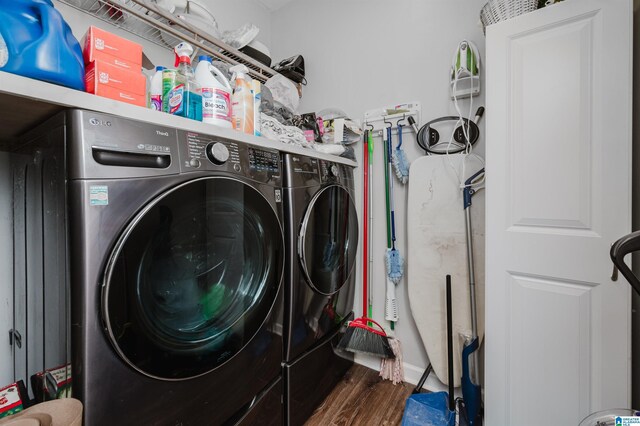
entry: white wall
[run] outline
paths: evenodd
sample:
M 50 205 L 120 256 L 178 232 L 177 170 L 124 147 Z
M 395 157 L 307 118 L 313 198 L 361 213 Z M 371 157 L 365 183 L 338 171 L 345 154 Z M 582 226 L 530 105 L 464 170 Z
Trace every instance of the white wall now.
M 467 38 L 475 42 L 484 55 L 484 36 L 477 24 L 480 10 L 487 0 L 328 0 L 324 1 L 300 0 L 282 7 L 272 15 L 272 43 L 274 60 L 300 53 L 305 57 L 307 84 L 299 112 L 317 111 L 329 107 L 342 108 L 354 119 L 362 119 L 365 111 L 391 104 L 419 100 L 423 109 L 422 123 L 455 112 L 448 91 L 448 74 L 453 54 L 460 40 Z M 384 256 L 386 248 L 384 213 L 384 183 L 381 166 L 380 139 L 376 139 L 374 174 L 374 281 L 374 318 L 384 323 L 385 273 Z M 397 336 L 403 345 L 407 380 L 415 384 L 429 361 L 410 313 L 405 280 L 398 287 L 400 319 L 396 327 Z M 400 246 L 399 250 L 406 257 L 406 188 L 396 184 L 396 206 Z M 404 145 L 411 161 L 424 153 L 418 150 L 412 133 L 405 133 Z M 357 361 L 378 369 L 377 360 L 359 357 Z M 361 314 L 361 297 L 356 297 L 355 314 Z M 484 152 L 482 139 L 478 144 L 477 152 Z M 356 145 L 360 162 L 362 145 Z M 361 281 L 359 277 L 357 294 L 361 294 Z M 484 99 L 482 95 L 475 105 L 481 105 Z M 430 380 L 427 384 L 432 387 L 436 384 Z

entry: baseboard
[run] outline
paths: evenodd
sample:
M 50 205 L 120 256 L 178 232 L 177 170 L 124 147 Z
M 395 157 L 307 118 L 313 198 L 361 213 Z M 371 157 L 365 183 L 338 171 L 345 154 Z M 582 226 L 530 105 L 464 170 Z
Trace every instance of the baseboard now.
M 418 382 L 424 373 L 425 367 L 415 365 L 404 362 L 403 365 L 405 376 L 405 382 L 406 382 L 415 386 Z M 438 380 L 437 376 L 432 372 L 429 376 L 422 389 L 432 392 L 447 391 L 447 386 Z M 380 358 L 373 357 L 361 354 L 356 354 L 355 359 L 356 363 L 375 370 L 380 370 Z M 458 387 L 454 393 L 456 396 L 460 396 L 460 390 Z

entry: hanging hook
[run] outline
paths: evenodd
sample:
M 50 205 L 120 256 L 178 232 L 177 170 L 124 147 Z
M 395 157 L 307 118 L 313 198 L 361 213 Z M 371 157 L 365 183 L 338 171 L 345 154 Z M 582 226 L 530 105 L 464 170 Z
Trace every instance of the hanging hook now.
M 387 125 L 384 127 L 388 128 L 392 128 L 393 127 L 393 123 L 389 121 L 387 121 L 386 117 L 383 117 L 383 122 Z
M 373 131 L 375 130 L 375 129 L 374 125 L 370 123 L 367 123 L 364 125 L 371 128 L 368 130 Z
M 406 115 L 404 112 L 402 117 L 403 118 L 401 118 L 397 121 L 396 126 L 400 127 L 401 126 L 405 126 L 405 124 L 399 124 L 403 121 L 406 120 Z

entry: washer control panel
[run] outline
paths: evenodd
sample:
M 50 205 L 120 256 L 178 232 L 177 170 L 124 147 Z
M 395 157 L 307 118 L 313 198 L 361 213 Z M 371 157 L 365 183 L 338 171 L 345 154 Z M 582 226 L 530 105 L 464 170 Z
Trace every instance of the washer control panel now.
M 252 147 L 248 147 L 248 151 L 249 165 L 252 170 L 259 172 L 274 172 L 279 174 L 280 168 L 280 156 L 278 152 L 274 151 L 268 151 Z
M 186 131 L 178 131 L 178 140 L 181 162 L 181 168 L 182 172 L 199 171 L 213 171 L 226 172 L 244 176 L 260 182 L 273 182 L 281 179 L 280 151 L 261 148 L 228 139 L 210 135 Z

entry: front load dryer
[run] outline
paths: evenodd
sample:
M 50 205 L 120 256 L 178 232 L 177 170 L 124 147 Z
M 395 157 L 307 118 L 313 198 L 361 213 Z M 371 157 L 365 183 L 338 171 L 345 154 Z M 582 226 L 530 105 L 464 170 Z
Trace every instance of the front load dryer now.
M 296 154 L 284 154 L 285 179 L 284 187 L 286 243 L 284 339 L 285 423 L 295 425 L 302 424 L 322 401 L 353 363 L 353 355 L 335 348 L 348 321 L 353 318 L 356 255 L 358 240 L 358 224 L 354 195 L 353 167 Z
M 67 134 L 57 145 L 66 150 L 66 168 L 68 216 L 73 394 L 84 403 L 84 425 L 166 425 L 281 424 L 282 296 L 284 253 L 281 199 L 280 152 L 222 138 L 90 112 L 74 110 L 47 123 L 50 128 L 65 128 L 64 132 L 43 131 L 39 139 Z

